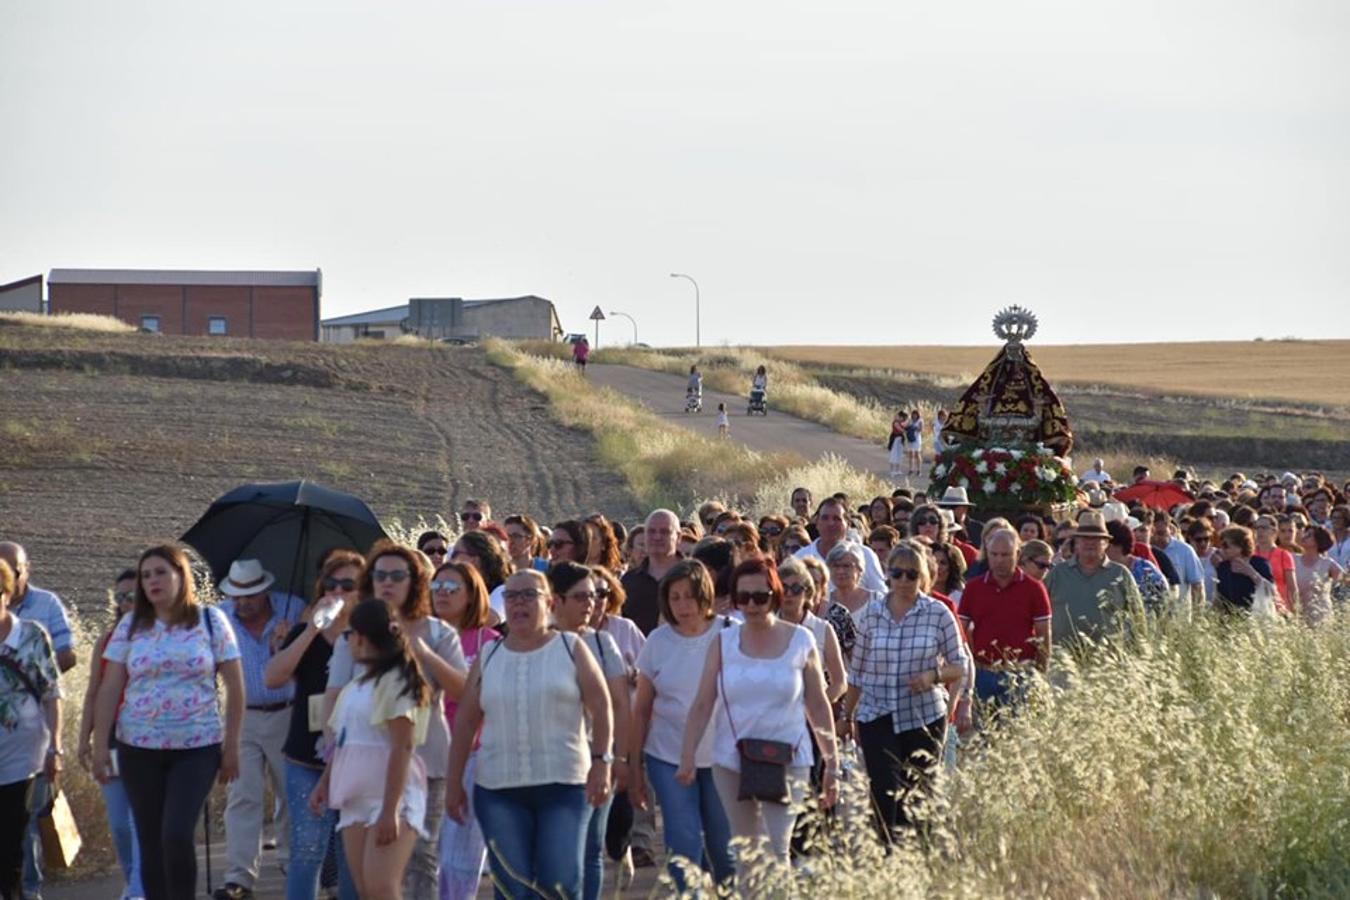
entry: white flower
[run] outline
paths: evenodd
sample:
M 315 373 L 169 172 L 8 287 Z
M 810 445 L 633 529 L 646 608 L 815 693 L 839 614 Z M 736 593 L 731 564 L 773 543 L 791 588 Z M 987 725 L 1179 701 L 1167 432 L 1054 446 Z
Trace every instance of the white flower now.
M 1003 463 L 999 463 L 993 467 L 993 471 L 997 474 L 1001 475 L 1007 472 L 1007 465 Z
M 967 478 L 961 477 L 957 482 L 957 486 L 963 488 L 969 488 L 969 482 Z
M 984 483 L 984 492 L 987 494 L 994 494 L 997 489 L 997 482 L 993 479 L 986 479 Z
M 985 452 L 983 448 L 976 448 L 971 454 L 972 459 L 979 459 L 983 457 Z
M 1011 457 L 1014 461 L 1021 460 L 1025 454 L 1022 450 L 1011 450 L 1009 452 Z

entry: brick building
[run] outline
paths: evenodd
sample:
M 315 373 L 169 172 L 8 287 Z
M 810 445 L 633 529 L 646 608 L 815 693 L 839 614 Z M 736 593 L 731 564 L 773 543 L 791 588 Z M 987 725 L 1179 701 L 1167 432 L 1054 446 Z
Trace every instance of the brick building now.
M 179 270 L 53 269 L 48 278 L 48 306 L 51 313 L 91 313 L 114 316 L 146 331 L 187 335 L 218 335 L 297 340 L 318 340 L 322 271 L 207 271 Z

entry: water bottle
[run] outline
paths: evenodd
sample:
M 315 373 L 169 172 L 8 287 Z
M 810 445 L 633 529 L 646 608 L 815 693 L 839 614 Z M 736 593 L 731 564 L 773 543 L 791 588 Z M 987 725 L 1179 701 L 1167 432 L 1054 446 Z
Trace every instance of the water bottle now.
M 330 626 L 338 617 L 342 609 L 342 600 L 338 598 L 328 598 L 317 607 L 313 615 L 313 623 L 316 629 L 322 630 Z

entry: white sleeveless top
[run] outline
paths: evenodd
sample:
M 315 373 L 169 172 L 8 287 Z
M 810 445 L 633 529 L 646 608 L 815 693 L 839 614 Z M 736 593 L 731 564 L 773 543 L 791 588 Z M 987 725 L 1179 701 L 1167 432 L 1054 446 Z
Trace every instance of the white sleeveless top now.
M 826 642 L 826 629 L 830 626 L 825 620 L 818 617 L 806 610 L 801 626 L 808 629 L 813 636 L 817 652 L 823 664 Z
M 791 766 L 811 766 L 812 756 L 805 710 L 803 668 L 815 645 L 813 633 L 798 625 L 792 625 L 794 631 L 783 654 L 773 659 L 760 659 L 747 656 L 740 649 L 741 628 L 721 631 L 722 672 L 719 681 L 719 692 L 724 707 L 717 719 L 713 758 L 715 765 L 739 771 L 738 738 L 749 738 L 787 742 L 795 747 Z
M 481 671 L 480 702 L 484 716 L 481 741 L 475 783 L 491 790 L 545 784 L 585 784 L 590 764 L 590 754 L 585 736 L 584 713 L 573 657 L 577 643 L 576 636 L 558 634 L 537 650 L 526 652 L 511 651 L 504 643 L 483 648 L 479 654 L 484 661 Z

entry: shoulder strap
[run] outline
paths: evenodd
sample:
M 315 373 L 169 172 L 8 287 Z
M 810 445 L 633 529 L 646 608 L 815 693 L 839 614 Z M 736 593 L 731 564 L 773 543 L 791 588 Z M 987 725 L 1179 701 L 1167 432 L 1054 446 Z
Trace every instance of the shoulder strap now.
M 559 632 L 559 636 L 566 651 L 570 659 L 575 663 L 575 655 L 571 645 L 567 642 L 567 634 L 564 632 Z
M 486 668 L 495 653 L 503 643 L 504 639 L 498 636 L 489 646 L 487 654 L 480 669 L 480 678 L 482 673 Z M 480 641 L 481 639 L 481 630 L 480 632 Z
M 718 674 L 719 689 L 721 694 L 723 710 L 728 722 L 733 738 L 733 743 L 739 743 L 739 738 L 730 714 L 730 704 L 727 697 L 723 675 L 726 648 L 724 639 L 726 632 L 724 631 L 718 635 L 718 640 L 721 644 L 719 657 Z
M 200 614 L 204 622 L 211 643 L 214 644 L 214 627 L 213 618 L 210 614 L 210 607 L 203 605 L 200 610 Z
M 40 705 L 42 701 L 42 695 L 31 678 L 15 660 L 6 655 L 0 655 L 0 666 L 12 673 L 21 683 L 25 689 Z M 17 621 L 13 627 L 19 627 Z
M 605 652 L 603 648 L 603 643 L 601 632 L 597 630 L 591 631 L 595 636 L 595 642 L 597 650 L 598 658 L 602 672 L 603 672 L 605 663 Z

